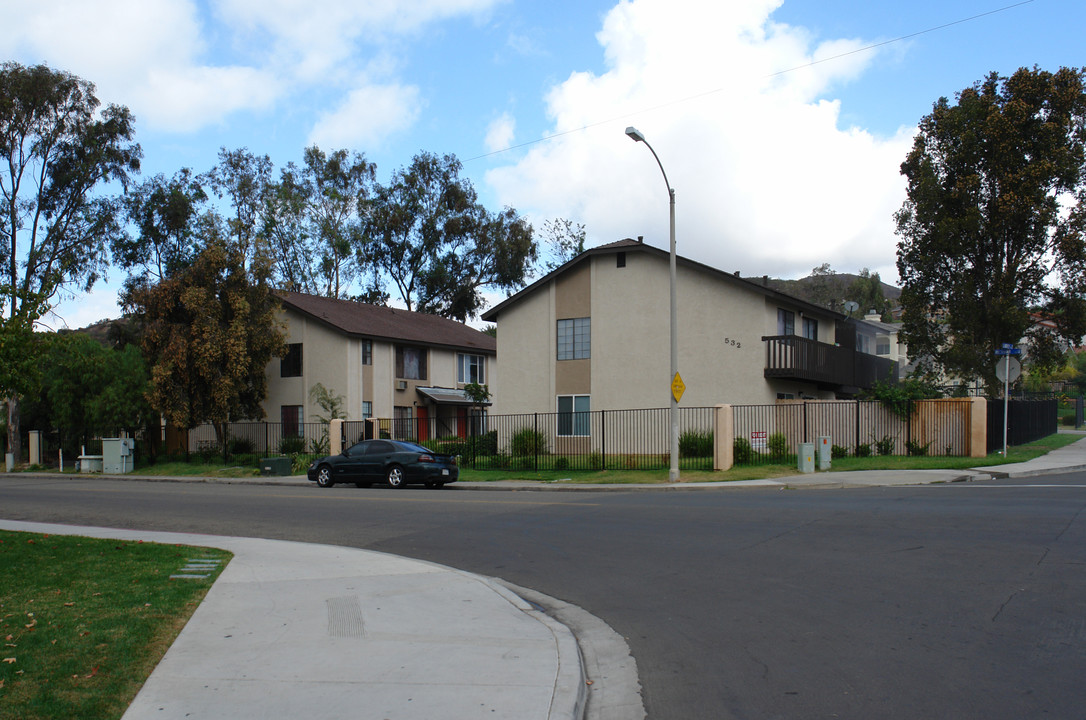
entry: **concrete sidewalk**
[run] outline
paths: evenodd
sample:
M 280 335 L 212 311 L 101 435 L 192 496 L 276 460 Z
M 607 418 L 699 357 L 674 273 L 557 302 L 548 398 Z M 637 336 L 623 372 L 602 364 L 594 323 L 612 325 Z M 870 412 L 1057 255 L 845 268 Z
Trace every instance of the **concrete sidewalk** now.
M 493 580 L 441 566 L 370 551 L 333 546 L 216 536 L 145 532 L 0 520 L 0 529 L 216 547 L 232 551 L 234 556 L 126 713 L 123 720 L 323 718 L 422 719 L 500 718 L 511 720 L 551 720 L 581 718 L 586 687 L 577 642 L 571 631 Z

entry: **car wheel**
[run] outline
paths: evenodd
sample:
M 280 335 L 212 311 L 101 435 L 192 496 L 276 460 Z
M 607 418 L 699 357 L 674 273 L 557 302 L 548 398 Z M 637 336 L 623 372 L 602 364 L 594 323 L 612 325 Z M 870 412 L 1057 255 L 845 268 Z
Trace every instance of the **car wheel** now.
M 316 481 L 319 487 L 326 488 L 332 488 L 335 484 L 332 478 L 331 469 L 329 465 L 323 465 L 318 468 L 317 477 Z
M 356 482 L 355 485 L 358 488 L 369 488 L 372 484 L 373 483 L 365 482 Z
M 395 488 L 403 487 L 405 479 L 402 467 L 394 465 L 387 470 L 387 482 L 390 487 Z

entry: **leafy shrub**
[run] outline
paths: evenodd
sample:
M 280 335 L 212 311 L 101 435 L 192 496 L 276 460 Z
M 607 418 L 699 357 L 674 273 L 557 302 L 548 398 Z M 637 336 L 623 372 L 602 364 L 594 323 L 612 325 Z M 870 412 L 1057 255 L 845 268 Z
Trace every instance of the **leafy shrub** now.
M 255 448 L 253 442 L 247 438 L 239 438 L 231 437 L 228 442 L 228 451 L 230 455 L 250 455 L 255 454 Z
M 872 454 L 872 447 L 870 443 L 861 443 L 856 446 L 854 453 L 855 457 L 870 457 Z
M 788 454 L 788 444 L 787 437 L 782 433 L 774 433 L 768 437 L 767 444 L 771 456 L 775 458 L 782 458 Z
M 834 444 L 831 448 L 831 459 L 839 459 L 848 457 L 849 453 L 848 449 L 844 447 Z
M 530 470 L 535 468 L 535 460 L 534 456 L 522 456 L 515 459 L 515 468 L 523 470 Z
M 305 452 L 306 442 L 305 437 L 283 437 L 279 444 L 279 452 L 283 455 L 293 455 Z
M 753 448 L 749 440 L 744 437 L 736 437 L 733 442 L 733 459 L 735 464 L 743 465 L 752 463 L 754 458 L 754 453 Z
M 926 456 L 933 441 L 930 441 L 922 446 L 917 442 L 909 439 L 906 443 L 907 454 L 911 456 Z
M 712 431 L 704 432 L 689 430 L 682 433 L 679 438 L 679 451 L 680 457 L 707 457 L 713 455 L 713 435 Z
M 475 444 L 475 450 L 478 455 L 496 455 L 498 452 L 498 435 L 497 430 L 492 430 L 482 435 L 473 437 L 472 440 Z
M 888 456 L 893 454 L 895 446 L 895 439 L 889 435 L 884 435 L 883 437 L 875 442 L 875 448 L 878 455 L 883 456 Z
M 589 461 L 589 467 L 593 470 L 601 470 L 604 466 L 602 454 L 597 451 L 590 454 L 588 459 Z
M 543 433 L 536 431 L 531 428 L 526 427 L 517 431 L 512 437 L 510 441 L 510 451 L 512 455 L 517 457 L 532 456 L 546 453 L 546 439 Z
M 555 459 L 554 465 L 554 469 L 560 471 L 568 469 L 570 464 L 568 458 L 564 456 L 560 456 Z

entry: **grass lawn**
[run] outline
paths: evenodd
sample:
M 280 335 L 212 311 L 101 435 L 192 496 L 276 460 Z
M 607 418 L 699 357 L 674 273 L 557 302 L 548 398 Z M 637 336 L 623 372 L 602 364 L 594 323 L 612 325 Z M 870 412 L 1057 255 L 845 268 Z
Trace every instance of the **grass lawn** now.
M 0 531 L 0 717 L 4 720 L 40 720 L 60 718 L 120 718 L 136 694 L 196 608 L 232 554 L 217 549 Z M 168 579 L 194 558 L 220 560 L 219 568 L 204 579 Z

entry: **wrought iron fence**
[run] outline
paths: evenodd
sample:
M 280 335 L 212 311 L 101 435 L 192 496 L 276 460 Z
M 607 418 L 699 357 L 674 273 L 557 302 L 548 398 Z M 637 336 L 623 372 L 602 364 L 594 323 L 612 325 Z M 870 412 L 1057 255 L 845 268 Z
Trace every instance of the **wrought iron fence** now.
M 1045 399 L 1008 399 L 1006 404 L 1007 416 L 1007 442 L 1009 446 L 1025 444 L 1058 432 L 1059 399 L 1052 397 Z M 1004 404 L 1003 399 L 992 399 L 988 401 L 987 434 L 987 448 L 989 453 L 1003 448 Z
M 442 434 L 433 420 L 385 426 L 392 438 L 403 432 L 438 452 L 459 455 L 463 466 L 478 469 L 555 470 L 605 470 L 666 469 L 669 465 L 669 409 L 656 409 L 498 415 L 485 415 L 463 426 L 454 434 Z M 688 470 L 713 470 L 713 408 L 679 408 L 680 468 Z

